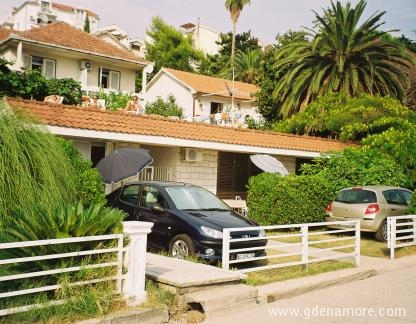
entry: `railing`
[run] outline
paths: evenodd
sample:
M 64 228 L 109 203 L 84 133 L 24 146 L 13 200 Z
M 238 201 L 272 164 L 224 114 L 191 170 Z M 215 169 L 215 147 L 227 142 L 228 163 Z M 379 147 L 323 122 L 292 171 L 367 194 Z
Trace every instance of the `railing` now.
M 116 281 L 115 295 L 122 293 L 130 305 L 134 305 L 143 301 L 146 295 L 144 288 L 144 281 L 147 235 L 154 224 L 143 222 L 124 222 L 123 225 L 125 234 L 129 235 L 129 243 L 128 247 L 123 247 L 123 234 L 118 234 L 59 239 L 5 243 L 0 244 L 0 251 L 5 251 L 10 249 L 33 248 L 54 245 L 87 244 L 93 242 L 106 242 L 113 241 L 117 243 L 109 246 L 97 247 L 81 251 L 10 258 L 0 260 L 0 266 L 13 265 L 24 263 L 30 263 L 49 260 L 62 260 L 71 258 L 71 261 L 77 260 L 76 264 L 72 263 L 69 266 L 44 270 L 40 268 L 32 272 L 16 273 L 8 273 L 3 270 L 0 276 L 0 285 L 9 282 L 13 282 L 12 288 L 20 280 L 30 279 L 34 282 L 41 277 L 48 278 L 50 282 L 46 285 L 33 288 L 25 288 L 14 290 L 10 287 L 4 292 L 0 292 L 0 301 L 6 298 L 10 299 L 14 297 L 37 294 L 62 289 L 63 285 L 50 279 L 55 275 L 68 274 L 88 270 L 106 268 L 112 270 L 104 277 L 96 276 L 88 280 L 71 282 L 67 285 L 72 287 L 98 283 Z M 0 309 L 0 317 L 7 315 L 23 312 L 33 309 L 63 304 L 64 299 L 55 299 L 45 303 L 37 303 Z M 123 275 L 123 262 L 128 271 Z M 124 259 L 123 252 L 127 252 Z M 101 259 L 94 257 L 100 255 Z M 38 248 L 33 251 L 42 250 Z
M 390 251 L 390 258 L 393 259 L 395 258 L 395 249 L 408 246 L 416 245 L 416 215 L 406 215 L 402 216 L 387 217 L 387 246 Z
M 307 268 L 308 264 L 330 260 L 336 260 L 352 258 L 357 266 L 360 264 L 360 221 L 355 219 L 350 221 L 344 221 L 286 225 L 280 225 L 223 229 L 223 246 L 222 265 L 223 269 L 229 269 L 231 265 L 264 260 L 276 262 L 276 263 L 263 266 L 256 266 L 255 263 L 251 263 L 252 267 L 245 267 L 239 270 L 244 273 L 275 268 L 281 268 L 301 265 Z M 267 239 L 267 245 L 262 247 L 252 247 L 238 248 L 238 242 L 258 241 L 262 237 L 247 237 L 251 235 L 238 234 L 243 232 L 264 231 L 268 234 L 262 239 Z M 266 249 L 267 255 L 255 257 L 255 254 L 262 251 Z M 330 230 L 321 230 L 320 228 L 326 226 L 334 228 Z M 318 231 L 310 231 L 311 228 L 318 228 Z M 325 235 L 323 239 L 318 238 L 319 235 Z M 332 234 L 341 234 L 346 236 L 334 235 Z

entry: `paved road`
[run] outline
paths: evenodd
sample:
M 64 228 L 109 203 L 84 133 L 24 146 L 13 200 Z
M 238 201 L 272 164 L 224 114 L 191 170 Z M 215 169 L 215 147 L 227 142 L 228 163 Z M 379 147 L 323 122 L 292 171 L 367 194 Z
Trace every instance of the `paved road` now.
M 303 295 L 266 304 L 254 306 L 248 309 L 244 309 L 219 318 L 208 319 L 205 323 L 213 324 L 222 323 L 254 324 L 277 323 L 320 323 L 362 323 L 368 324 L 375 323 L 379 324 L 390 323 L 416 323 L 416 264 L 408 267 L 378 275 L 367 279 L 308 293 Z M 275 315 L 269 314 L 275 311 Z

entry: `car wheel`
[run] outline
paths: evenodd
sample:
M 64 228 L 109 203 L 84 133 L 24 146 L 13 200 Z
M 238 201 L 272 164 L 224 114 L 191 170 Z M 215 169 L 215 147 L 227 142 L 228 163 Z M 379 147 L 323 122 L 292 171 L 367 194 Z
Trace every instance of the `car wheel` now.
M 383 242 L 387 241 L 387 222 L 385 219 L 380 226 L 375 234 L 376 241 Z
M 182 259 L 188 256 L 195 256 L 195 248 L 193 243 L 191 239 L 188 235 L 183 234 L 175 236 L 171 241 L 170 244 L 169 255 L 173 257 Z

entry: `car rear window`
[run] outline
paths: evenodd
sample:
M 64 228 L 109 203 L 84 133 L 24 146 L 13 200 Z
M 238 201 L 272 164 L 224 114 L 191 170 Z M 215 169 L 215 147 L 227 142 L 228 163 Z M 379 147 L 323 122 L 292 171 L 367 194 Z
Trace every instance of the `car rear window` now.
M 373 203 L 377 202 L 377 200 L 376 193 L 372 191 L 360 189 L 350 189 L 348 190 L 344 190 L 340 192 L 335 200 L 335 201 L 340 202 L 352 204 Z

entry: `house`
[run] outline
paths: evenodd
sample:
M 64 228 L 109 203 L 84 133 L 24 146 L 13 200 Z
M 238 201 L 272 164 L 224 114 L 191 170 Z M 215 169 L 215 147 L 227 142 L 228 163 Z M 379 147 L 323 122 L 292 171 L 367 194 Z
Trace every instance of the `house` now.
M 219 53 L 220 46 L 216 43 L 220 41 L 220 33 L 208 27 L 201 25 L 198 18 L 198 22 L 196 25 L 193 23 L 187 23 L 180 26 L 180 31 L 185 35 L 190 35 L 194 45 L 197 49 L 201 50 L 204 54 L 209 55 L 214 55 Z
M 300 164 L 326 152 L 341 151 L 352 144 L 334 140 L 272 132 L 265 132 L 240 128 L 223 127 L 209 124 L 176 120 L 152 115 L 134 115 L 121 111 L 112 112 L 64 105 L 52 105 L 42 102 L 10 98 L 6 98 L 7 103 L 14 109 L 23 109 L 34 115 L 43 122 L 51 133 L 72 140 L 77 148 L 85 158 L 90 159 L 94 165 L 104 156 L 121 147 L 140 147 L 148 149 L 154 161 L 150 169 L 150 179 L 180 181 L 191 183 L 207 188 L 222 198 L 232 198 L 237 195 L 245 197 L 248 178 L 260 172 L 250 161 L 250 154 L 269 154 L 279 159 L 292 174 L 299 169 Z
M 169 68 L 163 68 L 149 81 L 144 98 L 146 103 L 154 101 L 159 97 L 166 98 L 170 93 L 175 96 L 177 104 L 184 109 L 185 118 L 192 120 L 208 121 L 213 115 L 216 123 L 221 123 L 224 116 L 222 113 L 228 114 L 228 119 L 237 119 L 241 120 L 248 115 L 258 121 L 262 116 L 257 112 L 256 98 L 252 95 L 260 89 L 256 86 L 251 84 L 214 77 L 181 71 Z M 234 92 L 234 104 L 232 101 L 232 92 Z
M 22 31 L 59 21 L 65 22 L 83 30 L 87 16 L 89 20 L 90 31 L 93 32 L 98 28 L 100 20 L 98 15 L 90 10 L 80 7 L 75 7 L 47 0 L 33 0 L 31 1 L 25 1 L 19 6 L 13 8 L 11 15 L 3 24 L 3 27 L 15 30 Z
M 148 62 L 126 49 L 110 44 L 64 22 L 56 22 L 24 31 L 18 31 L 0 28 L 0 54 L 5 59 L 14 63 L 10 68 L 19 71 L 26 69 L 39 69 L 46 78 L 71 78 L 80 82 L 82 90 L 86 92 L 95 92 L 102 90 L 106 92 L 113 91 L 121 91 L 127 93 L 135 92 L 135 81 L 137 73 L 142 73 Z
M 117 25 L 111 25 L 109 26 L 97 28 L 99 29 L 94 32 L 95 36 L 116 46 L 122 46 L 127 49 L 131 51 L 139 57 L 144 58 L 146 54 L 146 47 L 144 41 L 138 38 L 133 38 L 128 35 L 127 32 Z

